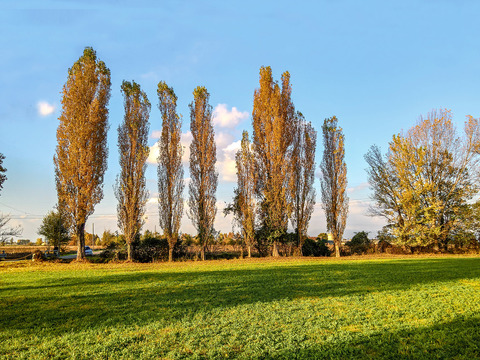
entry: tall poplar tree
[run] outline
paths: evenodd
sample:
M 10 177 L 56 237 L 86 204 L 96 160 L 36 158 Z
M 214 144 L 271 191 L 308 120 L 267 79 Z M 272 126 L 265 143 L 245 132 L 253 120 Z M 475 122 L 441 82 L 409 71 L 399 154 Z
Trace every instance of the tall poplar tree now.
M 297 234 L 299 250 L 302 251 L 302 247 L 307 234 L 308 226 L 315 203 L 315 190 L 313 185 L 315 177 L 315 160 L 316 140 L 317 134 L 310 122 L 306 122 L 302 114 L 297 114 L 298 119 L 293 144 L 293 148 L 291 158 L 291 164 L 292 166 L 290 179 L 291 183 L 291 198 L 293 209 L 291 220 L 292 225 Z
M 57 129 L 57 142 L 56 153 L 54 157 L 56 184 L 58 199 L 62 212 L 68 217 L 67 221 L 73 228 L 76 235 L 78 247 L 77 256 L 78 261 L 85 258 L 85 240 L 84 236 L 85 224 L 88 218 L 94 211 L 94 207 L 103 197 L 103 180 L 107 165 L 108 150 L 107 146 L 108 112 L 107 106 L 110 96 L 110 71 L 103 62 L 97 59 L 96 53 L 92 48 L 87 47 L 77 62 L 69 69 L 67 81 L 63 87 L 62 110 L 59 119 L 60 123 Z
M 346 224 L 348 209 L 348 198 L 346 194 L 347 182 L 347 170 L 345 160 L 345 152 L 344 137 L 341 126 L 339 128 L 337 119 L 334 115 L 332 118 L 325 119 L 322 129 L 323 133 L 324 149 L 323 158 L 320 166 L 321 176 L 322 207 L 325 211 L 327 226 L 327 230 L 332 234 L 335 247 L 335 253 L 336 257 L 340 257 L 340 246 Z
M 209 103 L 209 94 L 206 88 L 198 86 L 193 92 L 194 100 L 189 106 L 190 110 L 192 141 L 190 145 L 190 171 L 191 181 L 189 185 L 188 215 L 197 230 L 201 246 L 201 258 L 205 261 L 205 252 L 209 240 L 213 235 L 214 229 L 213 225 L 216 214 L 216 192 L 218 181 L 218 174 L 215 168 L 216 160 L 216 147 L 214 139 L 214 131 L 212 123 L 212 107 Z
M 145 178 L 146 163 L 149 153 L 148 139 L 149 127 L 149 116 L 151 105 L 144 91 L 142 91 L 140 85 L 134 82 L 123 81 L 121 88 L 124 98 L 124 120 L 118 129 L 118 140 L 119 162 L 122 171 L 117 177 L 115 188 L 115 195 L 118 201 L 117 207 L 118 225 L 125 237 L 127 245 L 127 253 L 128 261 L 133 261 L 133 253 L 132 244 L 144 223 L 143 217 L 148 196 Z
M 237 186 L 234 191 L 235 193 L 233 204 L 227 207 L 225 213 L 232 212 L 237 223 L 241 230 L 245 243 L 247 247 L 248 257 L 251 257 L 251 248 L 254 242 L 255 230 L 255 221 L 256 209 L 255 190 L 257 175 L 255 169 L 255 159 L 247 131 L 243 131 L 241 143 L 241 149 L 237 151 L 235 158 L 237 171 Z
M 282 235 L 287 231 L 288 221 L 292 208 L 288 195 L 290 165 L 289 159 L 294 135 L 296 117 L 294 107 L 291 101 L 291 95 L 290 76 L 288 72 L 283 73 L 281 79 L 281 86 L 273 80 L 271 67 L 261 67 L 260 72 L 260 88 L 255 90 L 252 118 L 253 126 L 253 143 L 255 151 L 256 165 L 256 170 L 258 177 L 256 193 L 260 203 L 260 220 L 268 236 L 268 240 L 272 245 L 272 256 L 279 256 L 277 243 Z
M 158 167 L 159 216 L 160 225 L 168 241 L 169 247 L 169 261 L 173 261 L 173 253 L 174 247 L 178 239 L 181 219 L 183 214 L 183 209 L 184 171 L 182 163 L 182 159 L 183 151 L 181 143 L 181 120 L 176 111 L 176 107 L 177 97 L 172 88 L 167 86 L 166 82 L 159 82 L 157 90 L 157 94 L 159 99 L 159 108 L 162 118 L 162 132 L 158 144 L 159 148 Z

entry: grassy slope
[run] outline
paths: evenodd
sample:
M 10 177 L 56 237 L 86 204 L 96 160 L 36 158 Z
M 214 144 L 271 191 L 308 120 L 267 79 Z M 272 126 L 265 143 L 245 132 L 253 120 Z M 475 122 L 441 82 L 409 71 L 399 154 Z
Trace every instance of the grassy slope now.
M 480 257 L 440 257 L 424 258 L 327 261 L 317 260 L 284 260 L 276 262 L 270 260 L 169 264 L 127 264 L 107 265 L 77 264 L 0 266 L 0 357 L 31 358 L 168 358 L 313 358 L 448 358 L 455 357 L 469 359 L 480 357 Z

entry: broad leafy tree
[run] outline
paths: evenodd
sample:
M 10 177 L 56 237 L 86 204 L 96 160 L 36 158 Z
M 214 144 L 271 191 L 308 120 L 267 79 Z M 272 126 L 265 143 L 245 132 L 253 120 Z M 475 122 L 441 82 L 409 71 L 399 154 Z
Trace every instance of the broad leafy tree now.
M 176 110 L 177 97 L 172 88 L 167 86 L 166 82 L 160 82 L 157 89 L 157 93 L 159 100 L 159 108 L 162 118 L 162 132 L 158 144 L 159 149 L 158 166 L 159 219 L 160 225 L 168 241 L 169 247 L 169 261 L 173 261 L 173 253 L 174 247 L 178 239 L 181 219 L 183 214 L 184 202 L 183 196 L 184 184 L 184 171 L 182 163 L 182 159 L 183 151 L 181 143 L 181 119 Z
M 432 246 L 437 249 L 446 244 L 448 237 L 459 225 L 464 206 L 478 191 L 478 150 L 480 135 L 480 125 L 478 119 L 469 116 L 465 124 L 464 136 L 459 136 L 452 122 L 450 110 L 440 110 L 429 113 L 426 118 L 421 118 L 417 124 L 405 133 L 395 135 L 389 145 L 389 152 L 383 157 L 378 147 L 372 146 L 365 158 L 369 166 L 367 170 L 375 204 L 371 211 L 373 215 L 379 215 L 385 218 L 399 245 L 416 246 Z
M 188 215 L 196 229 L 201 247 L 201 259 L 205 260 L 205 253 L 208 242 L 214 235 L 214 221 L 216 214 L 216 192 L 218 181 L 218 174 L 215 168 L 216 160 L 216 147 L 214 139 L 214 131 L 212 123 L 212 108 L 209 102 L 209 94 L 205 87 L 198 87 L 193 91 L 194 101 L 189 105 L 191 122 L 190 127 L 192 135 L 192 141 L 190 145 L 190 172 L 191 180 L 189 184 Z
M 59 119 L 60 123 L 57 130 L 57 146 L 54 158 L 56 185 L 59 205 L 68 217 L 67 221 L 71 224 L 76 235 L 78 247 L 77 256 L 79 260 L 85 258 L 85 243 L 84 232 L 87 219 L 94 211 L 95 205 L 100 202 L 103 197 L 103 180 L 107 165 L 108 150 L 107 146 L 108 112 L 107 106 L 110 96 L 110 72 L 104 63 L 97 58 L 96 53 L 92 48 L 87 47 L 81 56 L 68 71 L 68 78 L 63 88 L 62 111 Z
M 123 81 L 121 88 L 124 98 L 124 120 L 118 129 L 118 140 L 119 160 L 121 172 L 117 179 L 115 187 L 115 194 L 118 201 L 117 209 L 118 219 L 118 225 L 125 237 L 127 245 L 127 261 L 132 261 L 133 252 L 132 244 L 144 224 L 143 216 L 145 212 L 145 206 L 148 199 L 145 177 L 146 163 L 149 153 L 148 143 L 150 103 L 145 92 L 141 90 L 139 83 Z
M 287 231 L 288 221 L 292 208 L 288 193 L 290 166 L 290 154 L 295 132 L 296 115 L 291 99 L 291 93 L 290 76 L 288 72 L 283 73 L 281 79 L 281 85 L 274 81 L 270 67 L 261 67 L 260 72 L 260 87 L 254 91 L 254 101 L 252 117 L 253 127 L 253 143 L 255 155 L 256 172 L 258 176 L 256 187 L 256 192 L 260 205 L 260 220 L 266 234 L 268 241 L 272 245 L 272 256 L 278 256 L 278 249 L 277 244 L 280 239 Z
M 344 232 L 347 218 L 349 201 L 346 194 L 347 182 L 347 169 L 345 161 L 345 150 L 344 137 L 342 128 L 338 126 L 338 119 L 334 116 L 325 120 L 322 127 L 324 147 L 323 158 L 320 166 L 321 174 L 320 180 L 321 184 L 322 200 L 322 207 L 325 212 L 328 232 L 332 234 L 335 247 L 335 253 L 336 257 L 340 257 L 340 247 Z
M 69 235 L 69 231 L 63 218 L 61 212 L 57 211 L 50 211 L 43 219 L 41 224 L 38 230 L 38 234 L 45 237 L 49 244 L 59 248 L 63 245 L 68 243 L 70 239 Z

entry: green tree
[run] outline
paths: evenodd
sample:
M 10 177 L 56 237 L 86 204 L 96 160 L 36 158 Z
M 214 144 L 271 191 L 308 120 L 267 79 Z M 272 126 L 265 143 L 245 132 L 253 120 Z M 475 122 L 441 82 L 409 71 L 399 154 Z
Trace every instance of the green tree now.
M 146 163 L 149 153 L 148 139 L 149 127 L 149 115 L 151 106 L 145 93 L 136 82 L 123 81 L 121 89 L 124 95 L 124 107 L 125 111 L 124 120 L 118 129 L 118 148 L 120 157 L 119 161 L 121 169 L 121 173 L 117 178 L 115 189 L 115 194 L 118 201 L 117 209 L 118 217 L 118 226 L 124 234 L 127 244 L 127 261 L 133 261 L 133 252 L 132 245 L 144 224 L 143 216 L 145 212 L 145 206 L 148 199 L 148 193 L 145 179 Z
M 159 82 L 157 90 L 157 94 L 159 99 L 159 108 L 162 118 L 162 133 L 158 143 L 159 148 L 158 165 L 159 218 L 159 223 L 167 239 L 169 247 L 169 261 L 173 261 L 173 254 L 175 245 L 178 241 L 181 218 L 182 218 L 184 205 L 183 193 L 184 189 L 184 171 L 182 163 L 182 159 L 183 151 L 181 143 L 181 119 L 176 110 L 177 97 L 172 88 L 167 86 L 166 82 Z
M 441 110 L 430 112 L 426 118 L 421 117 L 418 123 L 404 134 L 395 135 L 390 143 L 388 155 L 382 156 L 378 147 L 373 146 L 365 156 L 368 166 L 369 182 L 373 191 L 372 198 L 376 204 L 371 210 L 371 215 L 384 216 L 398 244 L 409 246 L 432 246 L 436 249 L 447 244 L 449 236 L 459 227 L 462 210 L 478 191 L 477 177 L 478 173 L 480 125 L 478 120 L 469 116 L 465 125 L 465 135 L 460 138 L 452 122 L 450 110 Z
M 368 249 L 371 243 L 368 237 L 368 232 L 362 231 L 360 232 L 356 232 L 350 241 L 346 243 L 346 246 L 350 247 L 351 252 L 353 253 L 360 254 L 365 253 Z
M 345 150 L 344 137 L 342 128 L 338 126 L 338 119 L 334 116 L 325 120 L 322 127 L 324 144 L 324 150 L 322 162 L 320 166 L 321 174 L 322 207 L 325 211 L 327 226 L 327 230 L 332 234 L 335 247 L 335 253 L 336 257 L 340 257 L 340 246 L 346 224 L 348 209 L 348 198 L 346 194 L 347 180 L 347 170 L 345 160 Z
M 59 248 L 63 245 L 68 244 L 69 240 L 70 240 L 68 227 L 66 225 L 61 213 L 58 211 L 50 211 L 45 215 L 39 228 L 37 232 L 40 235 L 44 236 L 48 243 L 48 244 Z
M 96 53 L 92 48 L 87 47 L 77 62 L 69 69 L 67 81 L 63 87 L 62 110 L 59 119 L 60 123 L 57 129 L 57 146 L 54 158 L 56 185 L 58 197 L 59 210 L 67 215 L 66 221 L 72 226 L 76 236 L 78 248 L 77 255 L 78 260 L 85 259 L 85 241 L 84 234 L 86 221 L 93 212 L 96 204 L 100 202 L 103 197 L 103 180 L 107 165 L 108 150 L 107 146 L 108 112 L 107 106 L 110 96 L 110 72 L 105 63 L 97 59 Z
M 272 71 L 270 67 L 261 67 L 260 72 L 260 88 L 255 90 L 252 116 L 253 134 L 253 146 L 255 153 L 255 160 L 256 172 L 258 176 L 256 186 L 256 193 L 260 206 L 259 215 L 267 240 L 272 246 L 272 256 L 279 256 L 278 249 L 278 242 L 287 233 L 288 219 L 292 210 L 292 205 L 289 196 L 290 155 L 295 131 L 296 114 L 291 98 L 290 74 L 286 72 L 281 75 L 281 86 L 272 78 Z
M 205 87 L 198 86 L 193 92 L 194 100 L 189 106 L 190 110 L 192 141 L 190 145 L 190 171 L 191 181 L 189 184 L 188 215 L 197 230 L 201 248 L 201 258 L 205 261 L 205 253 L 208 242 L 215 236 L 214 221 L 216 214 L 216 192 L 218 181 L 218 174 L 215 169 L 216 159 L 216 147 L 214 139 L 214 131 L 212 123 L 212 108 L 209 102 L 209 94 Z

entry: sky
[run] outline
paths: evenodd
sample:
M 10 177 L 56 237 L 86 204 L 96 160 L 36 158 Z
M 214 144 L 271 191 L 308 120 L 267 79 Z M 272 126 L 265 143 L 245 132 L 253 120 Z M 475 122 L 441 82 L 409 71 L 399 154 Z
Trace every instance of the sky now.
M 271 65 L 275 79 L 279 80 L 283 71 L 290 71 L 293 104 L 318 131 L 316 157 L 317 169 L 322 157 L 323 147 L 321 129 L 324 119 L 336 115 L 344 132 L 348 178 L 349 213 L 345 234 L 348 239 L 357 231 L 369 231 L 372 238 L 384 224 L 383 219 L 367 216 L 368 207 L 372 205 L 364 156 L 370 147 L 376 143 L 385 153 L 393 135 L 414 126 L 420 116 L 439 108 L 451 109 L 459 132 L 467 116 L 480 117 L 480 3 L 475 1 L 274 1 L 129 1 L 122 0 L 44 1 L 3 0 L 0 4 L 0 152 L 4 154 L 7 179 L 0 194 L 0 212 L 11 215 L 10 225 L 22 225 L 22 237 L 35 241 L 42 217 L 57 203 L 53 160 L 56 144 L 56 131 L 61 110 L 61 93 L 69 69 L 87 46 L 92 46 L 111 71 L 112 88 L 109 106 L 108 165 L 104 183 L 104 197 L 88 220 L 86 230 L 101 234 L 105 230 L 117 231 L 116 206 L 113 185 L 118 172 L 117 130 L 124 117 L 123 98 L 119 88 L 123 80 L 139 82 L 152 104 L 150 116 L 150 136 L 151 156 L 146 175 L 150 197 L 144 229 L 161 232 L 158 222 L 157 187 L 155 148 L 161 124 L 156 88 L 160 80 L 173 87 L 178 97 L 178 112 L 183 116 L 182 141 L 187 151 L 190 142 L 188 105 L 193 99 L 193 89 L 199 85 L 207 87 L 214 112 L 219 178 L 215 229 L 224 232 L 232 231 L 232 218 L 223 216 L 222 210 L 232 198 L 236 180 L 234 158 L 243 129 L 250 132 L 254 90 L 259 86 L 259 68 Z M 313 236 L 326 231 L 325 215 L 321 207 L 319 173 L 318 169 L 315 184 L 317 201 L 307 234 Z M 194 234 L 195 230 L 188 218 L 184 215 L 181 232 Z M 186 154 L 184 163 L 188 179 L 188 158 Z

